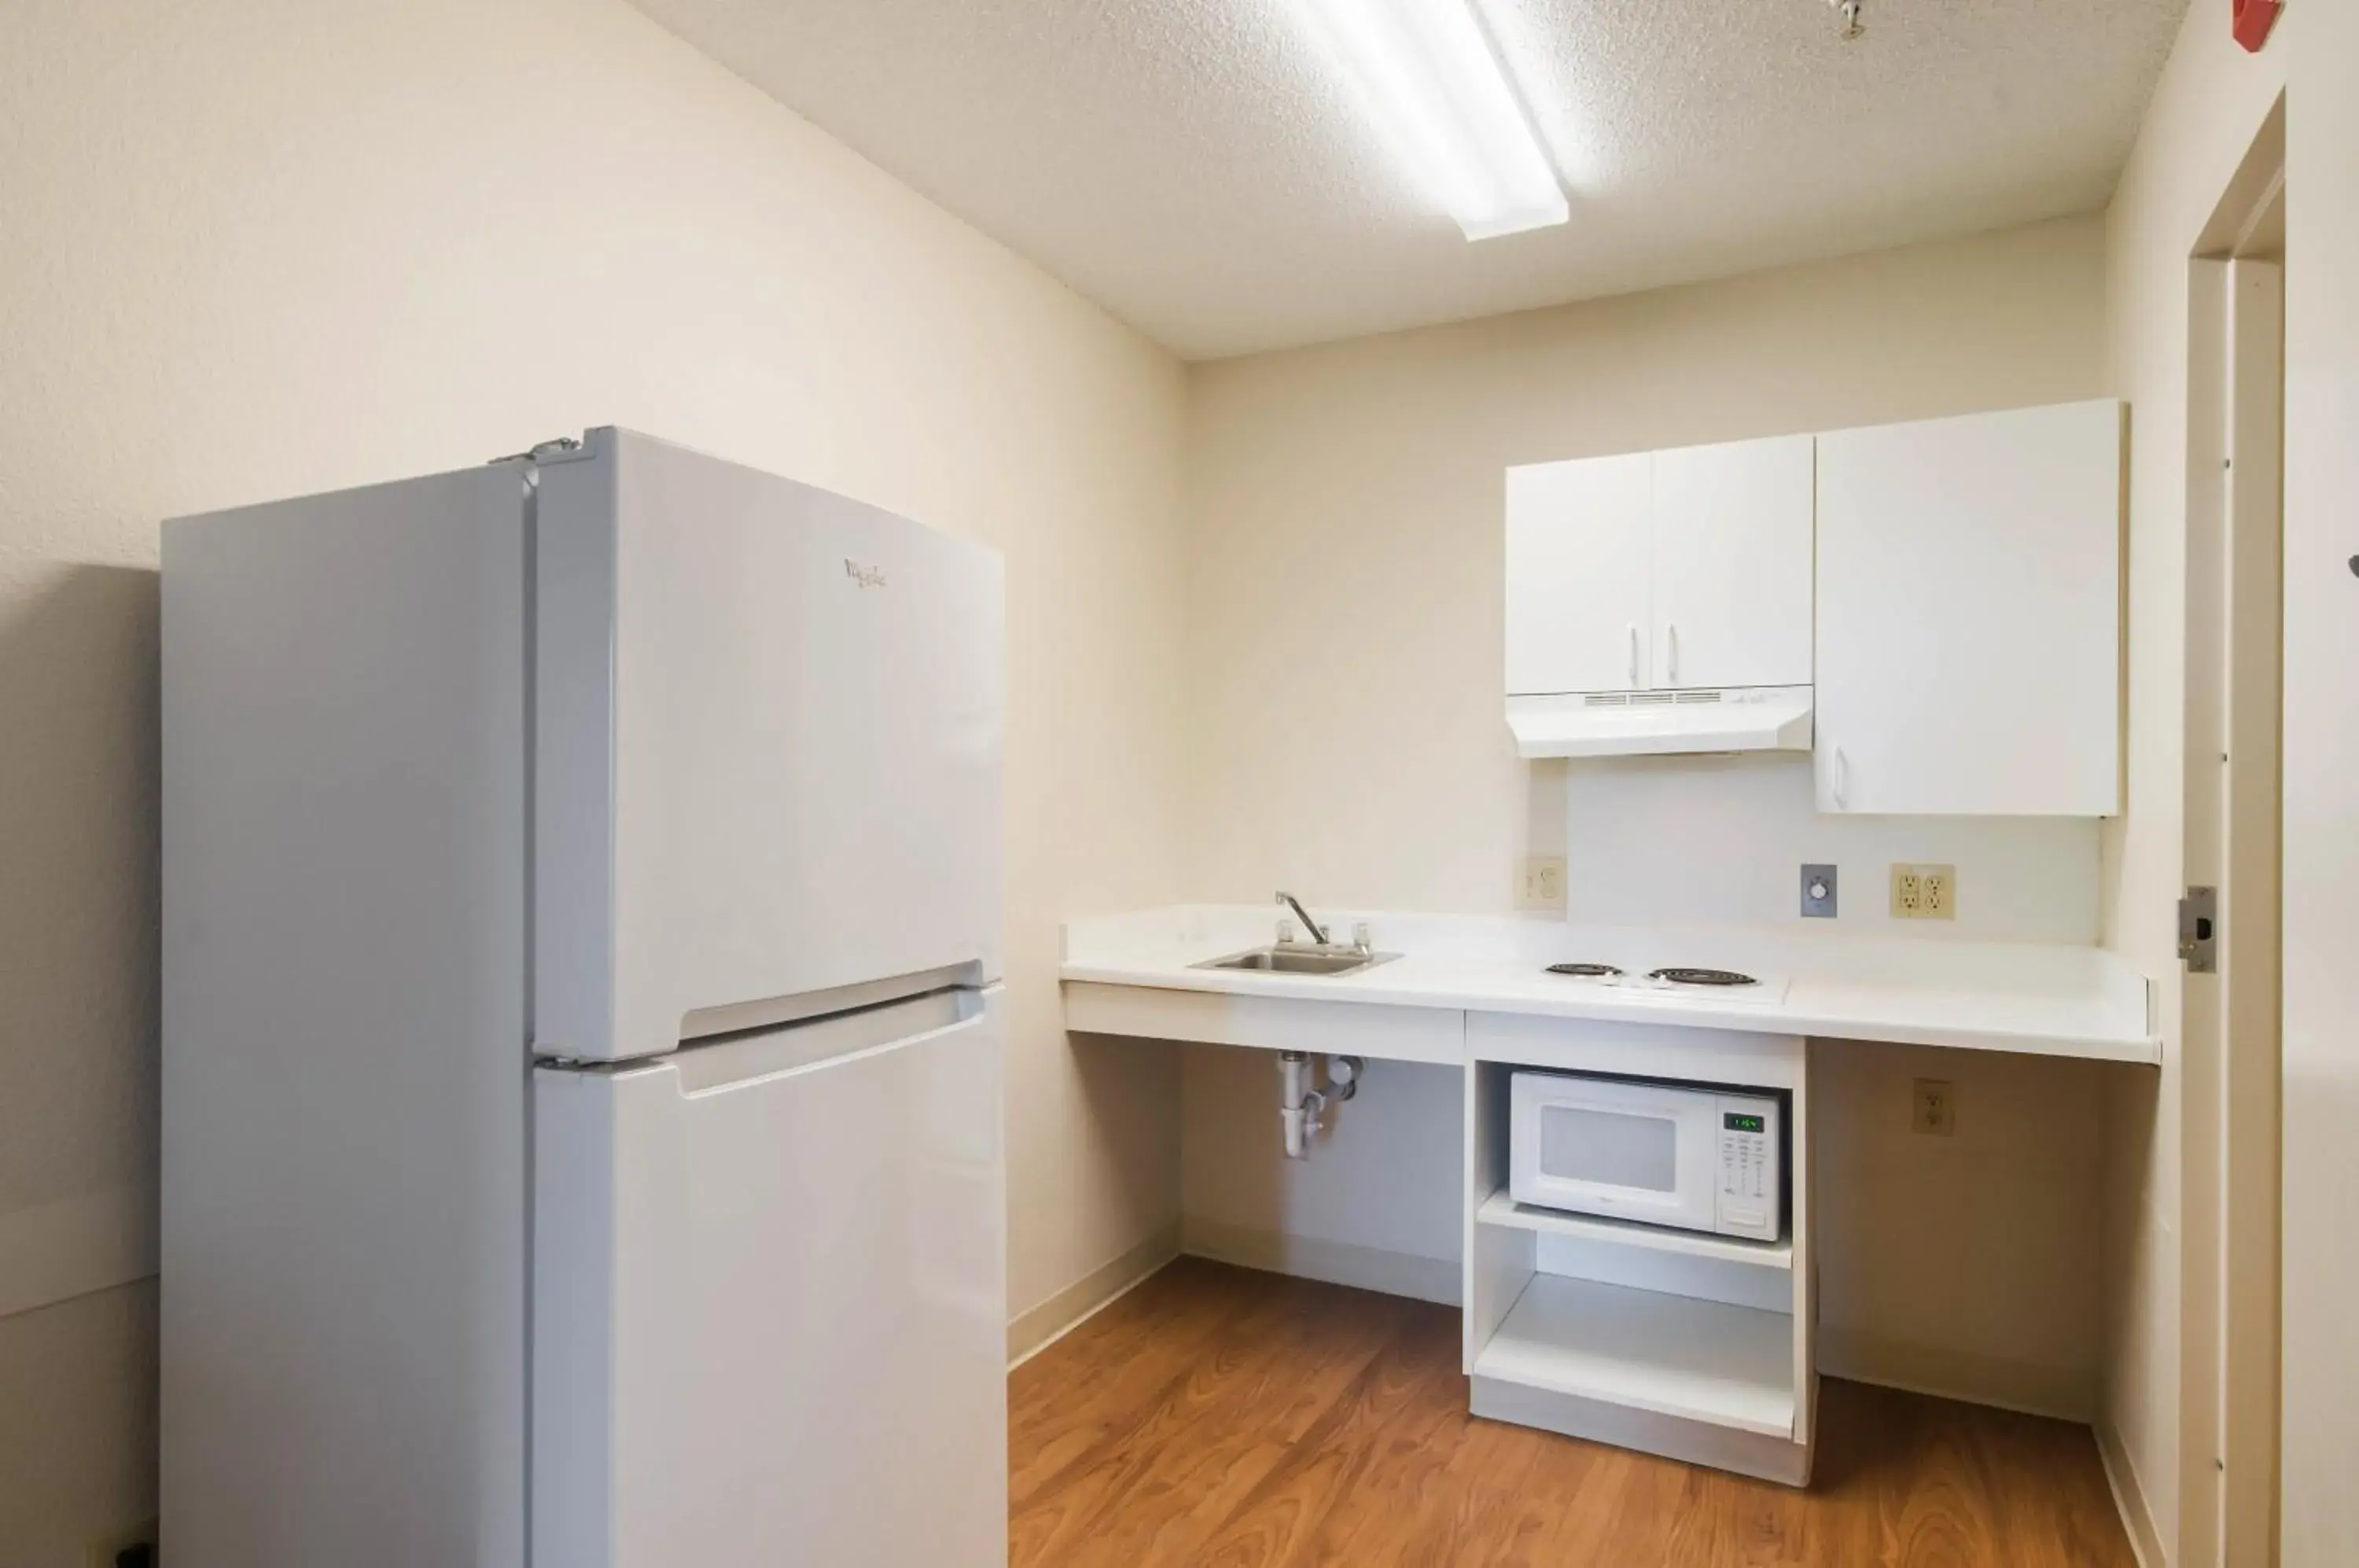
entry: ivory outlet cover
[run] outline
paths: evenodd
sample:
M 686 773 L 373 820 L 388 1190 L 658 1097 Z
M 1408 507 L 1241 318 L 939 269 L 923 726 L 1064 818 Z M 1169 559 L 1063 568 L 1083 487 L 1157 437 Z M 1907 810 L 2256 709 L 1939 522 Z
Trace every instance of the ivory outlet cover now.
M 1893 919 L 1922 919 L 1954 920 L 1956 875 L 1953 865 L 1894 863 L 1891 866 L 1890 913 Z
M 1563 912 L 1567 907 L 1566 878 L 1566 858 L 1561 855 L 1527 855 L 1522 860 L 1518 885 L 1517 908 L 1527 910 Z
M 1948 1081 L 1919 1079 L 1914 1081 L 1912 1097 L 1912 1129 L 1917 1133 L 1948 1137 L 1955 1133 L 1955 1110 L 1952 1084 Z

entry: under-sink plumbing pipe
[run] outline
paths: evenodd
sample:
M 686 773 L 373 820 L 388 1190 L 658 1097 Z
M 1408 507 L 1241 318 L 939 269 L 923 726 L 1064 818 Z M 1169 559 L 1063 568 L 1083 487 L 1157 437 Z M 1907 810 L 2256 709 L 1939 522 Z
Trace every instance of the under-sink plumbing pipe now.
M 1364 1072 L 1364 1062 L 1357 1057 L 1339 1056 L 1327 1059 L 1326 1088 L 1315 1087 L 1311 1058 L 1301 1051 L 1280 1053 L 1281 1116 L 1286 1157 L 1294 1160 L 1307 1160 L 1310 1143 L 1321 1128 L 1323 1113 L 1331 1102 L 1348 1100 L 1355 1095 L 1358 1081 Z
M 1291 1160 L 1307 1160 L 1309 1139 L 1316 1132 L 1317 1108 L 1310 1102 L 1315 1092 L 1310 1088 L 1310 1065 L 1305 1052 L 1283 1051 L 1278 1059 L 1281 1080 L 1281 1116 L 1286 1157 Z

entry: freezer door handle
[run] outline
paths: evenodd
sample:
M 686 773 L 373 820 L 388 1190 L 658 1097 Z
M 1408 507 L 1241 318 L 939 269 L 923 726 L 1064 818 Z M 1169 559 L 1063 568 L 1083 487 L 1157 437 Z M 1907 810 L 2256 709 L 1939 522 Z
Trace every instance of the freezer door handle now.
M 859 1008 L 771 1029 L 689 1044 L 663 1060 L 678 1073 L 682 1093 L 692 1094 L 719 1091 L 754 1081 L 914 1045 L 975 1027 L 984 1017 L 986 993 L 973 987 L 950 986 L 897 1001 Z

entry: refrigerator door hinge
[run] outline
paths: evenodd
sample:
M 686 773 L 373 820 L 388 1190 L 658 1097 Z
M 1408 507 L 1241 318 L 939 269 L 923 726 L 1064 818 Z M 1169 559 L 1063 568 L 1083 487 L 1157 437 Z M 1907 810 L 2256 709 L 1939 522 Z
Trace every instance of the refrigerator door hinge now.
M 2191 886 L 2179 903 L 2179 956 L 2186 963 L 2189 973 L 2208 975 L 2216 971 L 2218 930 L 2217 888 L 2210 886 Z
M 487 465 L 520 461 L 540 463 L 560 461 L 582 452 L 584 443 L 577 438 L 560 437 L 538 443 L 525 452 L 504 455 L 488 461 Z

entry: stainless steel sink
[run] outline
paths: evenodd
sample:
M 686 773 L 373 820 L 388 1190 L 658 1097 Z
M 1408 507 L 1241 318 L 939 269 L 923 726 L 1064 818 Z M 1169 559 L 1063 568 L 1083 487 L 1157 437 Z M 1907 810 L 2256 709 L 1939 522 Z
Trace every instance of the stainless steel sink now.
M 1196 968 L 1294 975 L 1341 975 L 1353 973 L 1399 958 L 1399 953 L 1365 952 L 1347 947 L 1324 947 L 1310 945 L 1280 945 L 1252 950 L 1195 964 Z

